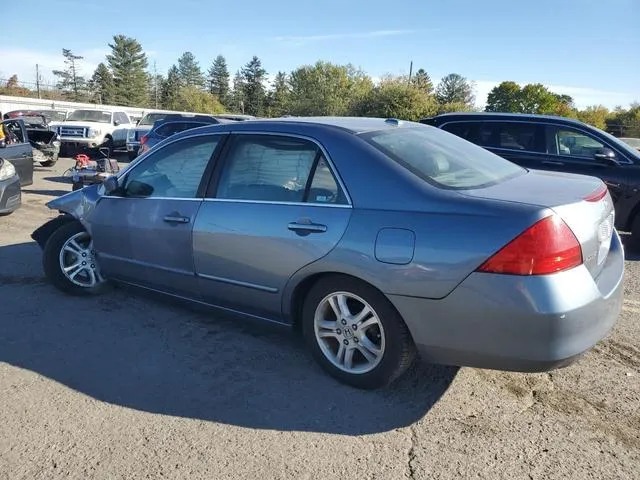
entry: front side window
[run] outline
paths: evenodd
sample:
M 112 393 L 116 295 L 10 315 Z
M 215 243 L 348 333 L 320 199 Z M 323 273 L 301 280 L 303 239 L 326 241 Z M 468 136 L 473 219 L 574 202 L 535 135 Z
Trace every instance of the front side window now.
M 121 194 L 128 197 L 159 198 L 195 198 L 204 173 L 211 158 L 220 140 L 220 135 L 187 138 L 171 144 L 149 155 L 126 175 Z
M 501 182 L 527 172 L 526 170 L 472 143 L 438 129 L 423 126 L 408 128 L 389 129 L 361 134 L 361 137 L 402 166 L 430 184 L 446 189 L 463 189 L 480 188 Z
M 576 130 L 565 128 L 557 128 L 555 135 L 555 146 L 557 154 L 575 157 L 594 159 L 594 155 L 602 152 L 605 146 L 599 141 Z
M 318 145 L 308 140 L 283 136 L 259 135 L 240 135 L 235 139 L 227 156 L 217 190 L 217 198 L 226 199 L 277 202 L 304 202 L 328 204 L 340 204 L 347 203 Z
M 4 138 L 7 145 L 12 145 L 25 143 L 25 141 L 22 129 L 20 123 L 16 121 L 5 121 L 2 125 L 4 132 Z
M 130 123 L 128 118 L 127 115 L 122 112 L 117 112 L 115 115 L 115 120 L 119 122 L 121 125 L 124 124 L 128 124 Z

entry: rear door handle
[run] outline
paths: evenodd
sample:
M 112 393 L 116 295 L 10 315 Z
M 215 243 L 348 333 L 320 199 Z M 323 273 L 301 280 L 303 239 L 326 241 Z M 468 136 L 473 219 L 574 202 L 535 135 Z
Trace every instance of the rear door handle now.
M 181 216 L 177 215 L 168 215 L 163 218 L 164 222 L 171 223 L 176 223 L 185 224 L 190 222 L 190 218 L 188 217 Z
M 288 224 L 288 229 L 297 233 L 303 234 L 308 233 L 322 233 L 327 231 L 327 226 L 319 224 L 311 223 L 305 223 L 293 222 Z

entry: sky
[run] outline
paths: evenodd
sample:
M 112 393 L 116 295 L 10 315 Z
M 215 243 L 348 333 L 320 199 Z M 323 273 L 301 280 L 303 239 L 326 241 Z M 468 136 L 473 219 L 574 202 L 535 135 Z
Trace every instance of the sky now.
M 435 82 L 448 73 L 458 73 L 475 83 L 477 103 L 482 106 L 490 89 L 501 81 L 510 80 L 520 83 L 543 83 L 554 92 L 571 95 L 579 107 L 601 103 L 610 108 L 640 100 L 640 0 L 321 0 L 279 0 L 270 2 L 255 0 L 156 0 L 152 2 L 107 2 L 96 0 L 24 0 L 3 5 L 0 26 L 0 79 L 16 74 L 22 82 L 36 82 L 35 64 L 39 64 L 41 78 L 46 82 L 54 82 L 52 70 L 63 66 L 62 47 L 84 57 L 80 65 L 84 76 L 89 77 L 108 52 L 114 34 L 122 34 L 136 38 L 147 52 L 150 69 L 164 74 L 184 51 L 191 51 L 205 71 L 217 54 L 225 55 L 232 74 L 256 54 L 270 76 L 321 60 L 342 64 L 351 63 L 375 78 L 388 74 L 408 74 L 411 61 L 414 69 L 424 68 Z

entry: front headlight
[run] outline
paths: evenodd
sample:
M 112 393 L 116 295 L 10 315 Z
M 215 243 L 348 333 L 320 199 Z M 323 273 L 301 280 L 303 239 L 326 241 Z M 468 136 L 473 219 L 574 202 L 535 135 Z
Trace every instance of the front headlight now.
M 15 167 L 8 161 L 4 160 L 1 167 L 0 168 L 0 181 L 8 179 L 13 177 L 16 173 Z
M 93 138 L 98 136 L 101 135 L 102 131 L 99 129 L 90 128 L 88 131 L 88 137 Z
M 127 133 L 127 139 L 128 141 L 132 141 L 134 139 L 135 135 L 135 131 L 133 130 L 129 130 Z

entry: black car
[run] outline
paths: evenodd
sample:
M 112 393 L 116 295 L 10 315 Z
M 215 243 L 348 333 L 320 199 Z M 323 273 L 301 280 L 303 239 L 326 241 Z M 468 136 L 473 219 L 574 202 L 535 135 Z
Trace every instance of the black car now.
M 608 133 L 579 121 L 562 117 L 526 114 L 486 113 L 450 113 L 420 120 L 425 124 L 435 126 L 479 145 L 496 154 L 526 168 L 582 174 L 601 178 L 608 187 L 615 205 L 616 226 L 619 230 L 632 232 L 633 247 L 640 248 L 640 152 Z
M 228 123 L 234 120 L 211 115 L 169 114 L 163 118 L 155 121 L 151 130 L 140 139 L 140 146 L 138 154 L 141 154 L 150 149 L 155 145 L 166 138 L 183 131 L 212 124 Z

